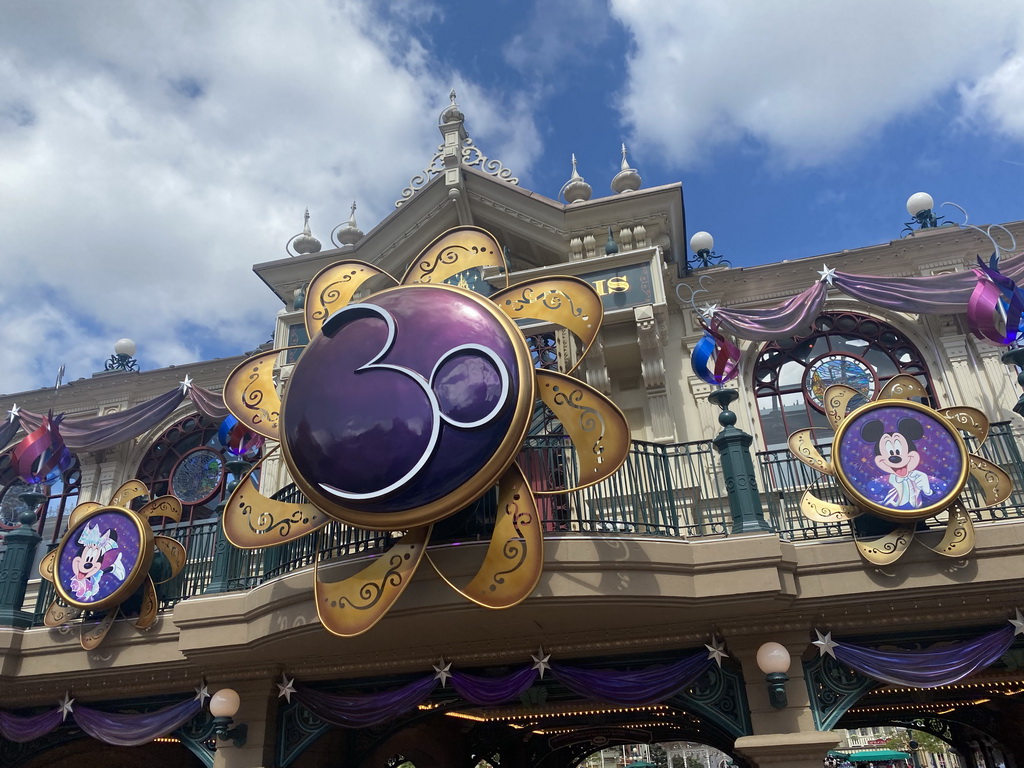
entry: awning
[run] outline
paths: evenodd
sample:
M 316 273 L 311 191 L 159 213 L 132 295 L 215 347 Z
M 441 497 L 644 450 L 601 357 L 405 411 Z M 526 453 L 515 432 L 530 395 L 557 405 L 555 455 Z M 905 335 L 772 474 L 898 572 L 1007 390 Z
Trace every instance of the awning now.
M 829 756 L 835 757 L 853 762 L 882 762 L 900 760 L 910 760 L 910 754 L 905 752 L 890 750 L 871 750 L 851 752 L 841 752 L 832 750 L 828 752 Z

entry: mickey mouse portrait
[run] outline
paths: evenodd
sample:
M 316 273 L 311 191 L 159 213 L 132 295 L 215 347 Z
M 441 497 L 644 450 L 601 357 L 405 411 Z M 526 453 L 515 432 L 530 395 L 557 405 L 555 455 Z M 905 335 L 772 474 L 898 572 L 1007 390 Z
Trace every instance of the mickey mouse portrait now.
M 890 487 L 881 503 L 894 508 L 919 508 L 923 506 L 923 497 L 933 495 L 929 476 L 918 468 L 922 460 L 915 442 L 923 437 L 924 429 L 920 422 L 913 418 L 901 418 L 893 432 L 886 432 L 883 422 L 878 418 L 866 422 L 861 429 L 861 437 L 866 442 L 874 444 L 875 463 L 886 475 Z

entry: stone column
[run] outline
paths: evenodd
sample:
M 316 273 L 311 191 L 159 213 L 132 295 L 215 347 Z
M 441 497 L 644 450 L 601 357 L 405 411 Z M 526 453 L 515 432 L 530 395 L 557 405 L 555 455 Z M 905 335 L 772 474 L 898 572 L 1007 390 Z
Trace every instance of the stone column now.
M 637 325 L 638 338 L 641 354 L 641 367 L 649 407 L 651 435 L 654 440 L 674 441 L 675 437 L 674 423 L 671 416 L 666 387 L 664 349 L 662 341 L 662 333 L 652 305 L 643 305 L 634 309 L 634 315 Z
M 244 744 L 237 746 L 232 741 L 218 738 L 213 768 L 270 768 L 277 765 L 276 754 L 277 685 L 265 680 L 240 683 L 228 682 L 210 685 L 210 691 L 214 693 L 222 688 L 230 687 L 239 694 L 240 703 L 238 712 L 233 718 L 232 727 L 244 723 L 246 732 Z
M 737 739 L 734 745 L 737 751 L 760 768 L 820 768 L 828 751 L 835 748 L 841 741 L 839 734 L 833 731 L 822 732 L 816 730 L 800 656 L 808 643 L 807 633 L 803 631 L 779 631 L 772 634 L 729 638 L 729 649 L 734 658 L 742 665 L 754 734 Z M 792 661 L 785 686 L 788 705 L 778 710 L 771 705 L 765 676 L 758 667 L 756 657 L 758 648 L 766 641 L 781 642 L 790 652 Z

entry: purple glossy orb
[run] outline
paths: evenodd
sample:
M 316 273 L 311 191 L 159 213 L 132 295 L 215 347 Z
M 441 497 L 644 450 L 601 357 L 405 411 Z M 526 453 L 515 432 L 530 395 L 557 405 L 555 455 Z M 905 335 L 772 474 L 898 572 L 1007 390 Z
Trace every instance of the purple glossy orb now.
M 282 434 L 293 471 L 324 499 L 343 508 L 376 513 L 402 512 L 436 502 L 472 479 L 504 443 L 514 420 L 519 386 L 517 348 L 495 310 L 474 295 L 446 287 L 418 285 L 387 290 L 336 312 L 305 348 L 288 382 L 281 413 Z

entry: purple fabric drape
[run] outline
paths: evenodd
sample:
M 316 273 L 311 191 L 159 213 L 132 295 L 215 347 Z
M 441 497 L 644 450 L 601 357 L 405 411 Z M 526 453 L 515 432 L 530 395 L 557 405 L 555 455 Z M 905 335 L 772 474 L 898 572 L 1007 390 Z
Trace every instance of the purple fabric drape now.
M 0 450 L 9 444 L 14 437 L 14 436 L 20 428 L 20 421 L 17 419 L 5 422 L 0 428 Z
M 824 282 L 818 281 L 808 289 L 778 305 L 767 308 L 740 310 L 717 309 L 711 321 L 718 328 L 722 329 L 740 338 L 753 341 L 771 341 L 798 335 L 803 335 L 811 330 L 813 322 L 823 307 L 827 292 L 827 287 Z
M 834 655 L 838 661 L 871 678 L 888 683 L 920 688 L 931 688 L 954 683 L 998 661 L 1014 642 L 1014 627 L 1008 626 L 966 643 L 935 650 L 912 652 L 886 652 L 845 644 L 837 644 L 834 648 Z
M 332 724 L 351 728 L 366 727 L 382 723 L 408 711 L 426 699 L 437 683 L 435 676 L 429 676 L 392 691 L 372 694 L 354 695 L 327 694 L 297 684 L 294 695 L 296 700 L 321 719 Z
M 531 686 L 537 678 L 537 670 L 532 667 L 526 667 L 501 678 L 488 678 L 456 672 L 452 673 L 452 686 L 461 697 L 478 706 L 492 706 L 515 700 Z
M 551 664 L 552 673 L 559 682 L 581 697 L 625 705 L 647 705 L 659 703 L 682 691 L 708 669 L 714 662 L 704 650 L 674 663 L 636 671 L 578 669 L 555 664 Z
M 24 717 L 19 716 L 0 710 L 0 735 L 9 741 L 21 743 L 31 741 L 47 734 L 61 725 L 62 721 L 62 714 L 59 707 L 40 714 Z
M 175 388 L 167 393 L 123 411 L 101 416 L 80 418 L 65 418 L 61 424 L 61 434 L 68 448 L 75 453 L 95 451 L 113 447 L 137 436 L 154 427 L 173 412 L 185 397 L 180 388 Z M 20 414 L 21 425 L 29 432 L 40 427 L 44 416 L 21 409 Z
M 224 403 L 222 395 L 193 384 L 189 388 L 189 396 L 199 413 L 213 420 L 220 421 L 228 416 L 229 412 Z
M 79 705 L 75 706 L 72 714 L 77 725 L 88 735 L 107 744 L 122 746 L 135 746 L 147 743 L 161 736 L 165 736 L 183 725 L 194 717 L 202 710 L 202 703 L 194 698 L 150 713 L 138 714 L 119 714 L 103 712 Z

